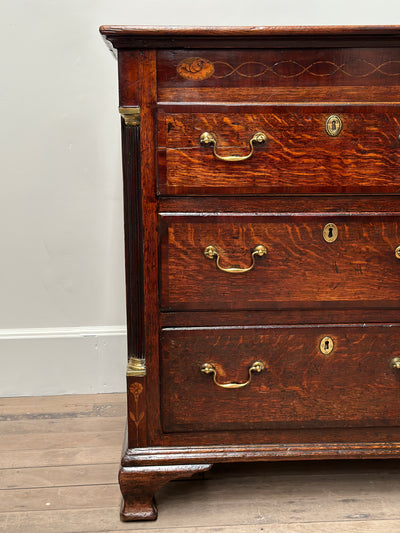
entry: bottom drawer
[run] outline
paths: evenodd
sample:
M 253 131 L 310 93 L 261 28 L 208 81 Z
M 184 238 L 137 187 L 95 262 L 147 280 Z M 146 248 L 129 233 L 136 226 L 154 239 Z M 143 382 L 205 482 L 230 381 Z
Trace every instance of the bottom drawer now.
M 164 329 L 161 334 L 161 395 L 163 428 L 164 432 L 195 431 L 241 430 L 253 429 L 394 426 L 400 425 L 400 369 L 396 369 L 396 358 L 400 356 L 400 328 L 399 324 L 381 325 L 364 325 L 338 326 L 279 326 Z

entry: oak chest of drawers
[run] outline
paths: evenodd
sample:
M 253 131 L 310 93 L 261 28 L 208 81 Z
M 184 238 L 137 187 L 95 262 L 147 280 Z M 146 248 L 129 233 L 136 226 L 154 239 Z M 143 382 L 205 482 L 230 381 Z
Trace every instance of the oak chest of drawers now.
M 395 27 L 254 28 L 145 28 L 105 26 L 100 31 L 118 52 L 124 179 L 128 344 L 128 436 L 119 478 L 124 500 L 121 517 L 126 520 L 155 519 L 154 492 L 169 480 L 187 477 L 210 468 L 215 462 L 337 458 L 398 457 L 400 447 L 400 29 Z

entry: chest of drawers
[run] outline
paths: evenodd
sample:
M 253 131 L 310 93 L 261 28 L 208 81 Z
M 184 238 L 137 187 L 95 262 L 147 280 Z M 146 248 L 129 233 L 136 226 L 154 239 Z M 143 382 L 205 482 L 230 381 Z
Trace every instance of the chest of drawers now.
M 398 457 L 400 446 L 400 27 L 255 28 L 159 28 L 104 26 L 100 31 L 118 54 L 124 183 L 128 341 L 128 432 L 119 477 L 124 500 L 121 515 L 124 520 L 156 519 L 154 494 L 164 483 L 207 470 L 216 462 L 309 459 Z

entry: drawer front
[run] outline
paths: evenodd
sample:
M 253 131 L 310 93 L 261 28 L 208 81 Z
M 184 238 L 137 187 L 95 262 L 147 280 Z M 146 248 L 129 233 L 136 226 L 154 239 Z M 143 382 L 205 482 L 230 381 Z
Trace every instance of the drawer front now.
M 276 215 L 242 216 L 241 215 L 161 215 L 160 220 L 161 250 L 161 307 L 165 310 L 200 310 L 312 308 L 375 307 L 397 308 L 400 304 L 400 261 L 394 252 L 400 244 L 400 220 L 399 216 Z M 265 254 L 259 256 L 256 249 L 261 246 L 265 247 Z M 232 267 L 243 272 L 231 272 Z
M 248 328 L 193 328 L 162 330 L 161 392 L 163 428 L 165 432 L 249 429 L 398 426 L 400 421 L 400 370 L 394 368 L 400 353 L 400 325 L 364 325 L 345 326 L 262 327 Z M 326 338 L 331 338 L 332 350 L 329 354 L 321 352 L 320 346 L 325 347 Z M 248 370 L 258 362 L 265 366 L 260 372 Z M 242 384 L 241 388 L 221 387 L 228 384 Z
M 157 52 L 157 88 L 159 101 L 245 101 L 249 102 L 260 101 L 268 102 L 285 101 L 368 101 L 396 101 L 396 87 L 399 83 L 400 65 L 400 48 L 377 47 L 371 48 L 354 46 L 342 48 L 338 47 L 328 47 L 316 48 L 315 41 L 313 47 L 303 48 L 297 42 L 294 48 L 284 46 L 278 49 L 251 49 L 165 50 Z
M 332 106 L 209 106 L 191 107 L 163 106 L 159 114 L 159 193 L 169 195 L 304 193 L 400 193 L 400 107 L 396 105 L 376 106 Z

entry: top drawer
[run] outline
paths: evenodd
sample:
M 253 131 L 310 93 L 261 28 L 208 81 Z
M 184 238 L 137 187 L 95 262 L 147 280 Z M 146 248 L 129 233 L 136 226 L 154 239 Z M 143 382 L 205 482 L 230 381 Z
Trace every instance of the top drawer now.
M 314 46 L 307 48 L 296 46 L 279 48 L 223 49 L 188 49 L 162 50 L 157 53 L 157 79 L 158 101 L 165 102 L 324 102 L 330 101 L 345 102 L 397 102 L 400 70 L 400 47 L 324 47 L 318 48 L 314 38 Z
M 164 195 L 293 194 L 347 193 L 351 194 L 374 193 L 400 193 L 400 105 L 276 105 L 268 106 L 160 105 L 158 121 L 159 134 L 158 153 L 159 161 L 158 184 L 159 193 Z

